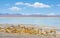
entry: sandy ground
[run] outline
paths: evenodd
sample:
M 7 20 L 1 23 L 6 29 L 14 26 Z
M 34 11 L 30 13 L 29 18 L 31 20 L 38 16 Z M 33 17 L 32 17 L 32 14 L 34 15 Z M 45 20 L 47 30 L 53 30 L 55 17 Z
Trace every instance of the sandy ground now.
M 0 38 L 60 38 L 60 34 L 55 37 L 51 36 L 47 37 L 46 36 L 42 36 L 42 37 L 38 35 L 31 35 L 23 34 L 25 35 L 19 34 L 10 34 L 4 33 L 0 33 Z

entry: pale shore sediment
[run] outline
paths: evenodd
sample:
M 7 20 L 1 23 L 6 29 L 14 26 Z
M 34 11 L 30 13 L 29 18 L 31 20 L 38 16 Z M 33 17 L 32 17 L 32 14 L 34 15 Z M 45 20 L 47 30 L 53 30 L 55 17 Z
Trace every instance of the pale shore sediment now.
M 0 38 L 60 38 L 60 34 L 55 37 L 51 36 L 48 37 L 44 36 L 34 35 L 28 35 L 24 34 L 26 35 L 20 34 L 21 35 L 17 34 L 19 35 L 8 34 L 4 33 L 0 33 Z

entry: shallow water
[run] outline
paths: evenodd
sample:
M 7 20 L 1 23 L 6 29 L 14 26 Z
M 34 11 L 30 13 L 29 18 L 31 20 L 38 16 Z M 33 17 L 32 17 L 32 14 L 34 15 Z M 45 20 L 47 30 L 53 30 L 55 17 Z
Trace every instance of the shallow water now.
M 7 23 L 6 24 L 8 23 L 9 24 L 38 24 L 45 25 L 56 26 L 60 26 L 60 17 L 0 17 L 0 23 L 3 24 Z

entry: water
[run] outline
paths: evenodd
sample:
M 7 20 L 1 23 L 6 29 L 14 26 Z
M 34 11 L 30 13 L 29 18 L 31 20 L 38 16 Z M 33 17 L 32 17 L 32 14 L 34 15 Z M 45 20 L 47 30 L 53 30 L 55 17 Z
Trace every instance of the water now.
M 60 24 L 60 17 L 0 17 L 0 23 L 3 24 L 7 23 L 6 24 L 8 23 L 9 24 L 37 24 L 46 25 L 55 26 L 59 26 Z

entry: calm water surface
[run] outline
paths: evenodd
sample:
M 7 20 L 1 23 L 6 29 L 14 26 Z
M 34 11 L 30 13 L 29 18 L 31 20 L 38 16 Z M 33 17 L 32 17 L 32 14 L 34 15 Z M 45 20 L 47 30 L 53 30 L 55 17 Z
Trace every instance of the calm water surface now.
M 0 17 L 0 23 L 3 24 L 7 23 L 10 24 L 38 24 L 45 25 L 58 26 L 60 25 L 60 17 L 7 17 L 9 18 L 5 17 Z

